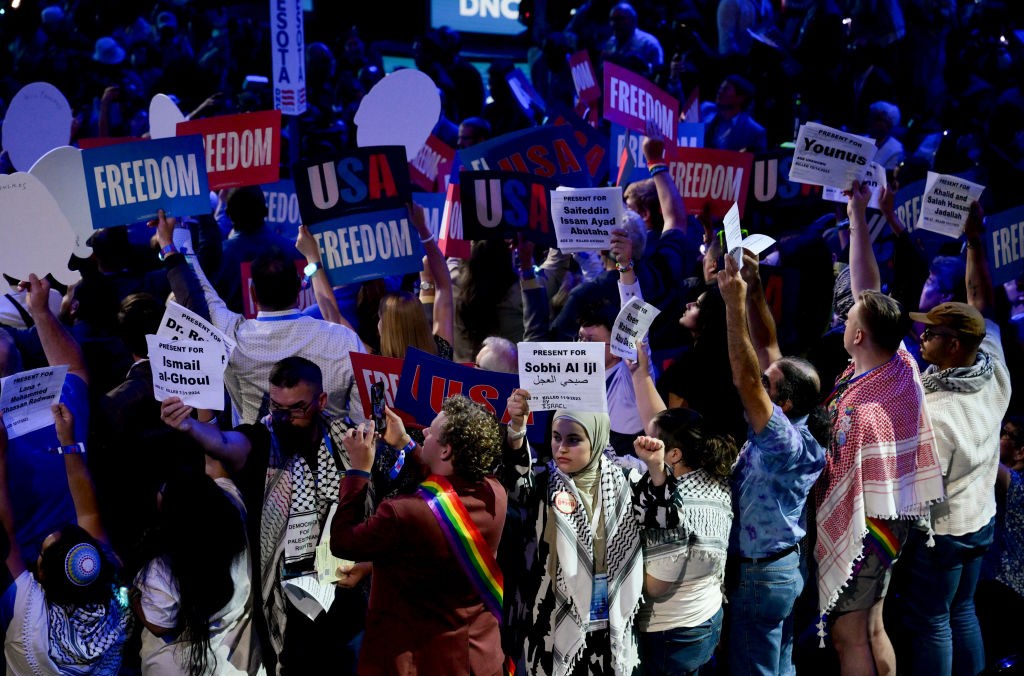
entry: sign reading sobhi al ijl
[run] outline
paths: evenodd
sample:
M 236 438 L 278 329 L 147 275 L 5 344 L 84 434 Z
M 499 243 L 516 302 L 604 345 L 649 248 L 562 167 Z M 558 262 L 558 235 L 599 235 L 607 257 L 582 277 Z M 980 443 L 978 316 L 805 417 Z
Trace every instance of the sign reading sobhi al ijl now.
M 82 151 L 87 193 L 94 227 L 101 228 L 136 222 L 155 218 L 160 208 L 173 215 L 189 215 L 205 213 L 210 211 L 209 190 L 202 138 L 194 135 L 121 144 Z

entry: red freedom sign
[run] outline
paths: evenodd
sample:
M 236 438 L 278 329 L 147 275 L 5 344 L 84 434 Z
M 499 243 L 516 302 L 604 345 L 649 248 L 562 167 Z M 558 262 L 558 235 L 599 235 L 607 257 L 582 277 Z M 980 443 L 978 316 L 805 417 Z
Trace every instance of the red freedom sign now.
M 415 157 L 409 163 L 410 180 L 423 191 L 430 192 L 442 192 L 445 188 L 443 178 L 450 170 L 451 164 L 455 157 L 455 149 L 445 143 L 435 135 L 431 134 Z
M 569 61 L 572 76 L 578 99 L 588 106 L 593 106 L 601 96 L 601 90 L 596 80 L 596 75 L 587 51 L 582 50 L 571 55 Z
M 281 144 L 281 111 L 275 110 L 214 117 L 182 122 L 177 124 L 177 136 L 200 134 L 203 139 L 208 177 L 211 190 L 261 184 L 274 183 L 280 179 L 279 168 Z
M 687 213 L 700 215 L 708 204 L 713 217 L 722 218 L 735 201 L 738 205 L 740 214 L 743 214 L 750 181 L 750 174 L 754 156 L 750 153 L 698 148 L 681 147 L 670 150 L 668 154 L 669 172 L 685 202 Z
M 363 407 L 363 413 L 367 420 L 372 419 L 372 410 L 370 392 L 370 387 L 377 382 L 384 382 L 384 393 L 386 405 L 394 410 L 406 425 L 420 427 L 413 416 L 403 411 L 395 409 L 395 399 L 398 392 L 399 380 L 404 363 L 404 359 L 354 352 L 349 352 L 356 384 Z
M 639 75 L 614 64 L 605 62 L 603 66 L 604 80 L 604 119 L 624 126 L 629 129 L 643 133 L 649 118 L 660 131 L 670 146 L 674 146 L 679 116 L 679 103 L 674 97 Z

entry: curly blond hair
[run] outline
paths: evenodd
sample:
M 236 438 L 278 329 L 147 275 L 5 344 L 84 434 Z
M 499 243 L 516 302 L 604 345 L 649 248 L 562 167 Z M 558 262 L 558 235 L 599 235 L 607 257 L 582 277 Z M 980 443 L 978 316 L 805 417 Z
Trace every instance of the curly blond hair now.
M 439 442 L 451 446 L 453 454 L 453 464 L 455 472 L 464 478 L 471 480 L 479 480 L 489 473 L 497 462 L 501 451 L 501 438 L 500 427 L 493 414 L 484 407 L 461 395 L 446 398 L 442 406 L 442 411 L 445 415 L 445 423 L 441 431 Z

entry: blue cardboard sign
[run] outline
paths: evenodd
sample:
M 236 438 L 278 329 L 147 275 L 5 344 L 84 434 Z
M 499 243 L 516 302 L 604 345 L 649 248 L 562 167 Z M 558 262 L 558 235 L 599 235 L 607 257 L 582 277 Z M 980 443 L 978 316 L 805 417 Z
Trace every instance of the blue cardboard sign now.
M 463 239 L 472 240 L 514 236 L 521 233 L 536 243 L 551 247 L 558 246 L 550 211 L 550 191 L 559 187 L 553 181 L 532 175 L 505 171 L 466 171 L 461 176 L 460 191 L 462 206 Z
M 422 267 L 423 247 L 405 208 L 347 215 L 311 226 L 310 230 L 320 248 L 324 271 L 333 286 L 419 271 Z
M 435 193 L 415 192 L 411 195 L 413 203 L 423 208 L 427 225 L 436 239 L 440 239 L 440 232 L 446 197 L 445 193 Z
M 1024 207 L 1016 207 L 1009 210 L 986 218 L 984 238 L 985 249 L 994 284 L 1001 284 L 1018 279 L 1024 272 Z
M 507 423 L 510 417 L 507 411 L 507 402 L 513 391 L 519 387 L 519 375 L 481 369 L 454 363 L 410 347 L 406 353 L 395 399 L 395 406 L 414 417 L 419 424 L 429 425 L 440 411 L 446 397 L 462 394 L 487 408 L 503 423 Z M 552 411 L 530 413 L 527 423 L 527 435 L 531 443 L 545 444 L 547 423 Z
M 159 208 L 176 217 L 209 213 L 211 208 L 202 136 L 192 135 L 119 144 L 83 150 L 82 155 L 87 193 L 94 228 L 102 228 L 148 220 L 156 217 Z
M 294 182 L 289 179 L 283 179 L 274 183 L 261 186 L 265 197 L 267 209 L 266 223 L 274 232 L 293 241 L 297 238 L 298 228 L 302 221 Z
M 467 170 L 482 171 L 490 170 L 523 173 L 554 180 L 559 185 L 571 187 L 592 187 L 591 174 L 573 129 L 565 124 L 532 128 L 501 135 L 483 143 L 458 151 L 457 155 L 462 166 Z
M 625 186 L 633 182 L 643 180 L 650 177 L 641 148 L 642 135 L 628 130 L 623 126 L 615 123 L 610 123 L 610 143 L 609 164 L 612 177 L 618 177 L 620 173 L 624 151 L 628 152 L 628 173 L 622 176 L 617 185 Z
M 677 134 L 677 147 L 695 147 L 700 148 L 704 147 L 705 123 L 686 122 L 682 121 L 678 123 Z

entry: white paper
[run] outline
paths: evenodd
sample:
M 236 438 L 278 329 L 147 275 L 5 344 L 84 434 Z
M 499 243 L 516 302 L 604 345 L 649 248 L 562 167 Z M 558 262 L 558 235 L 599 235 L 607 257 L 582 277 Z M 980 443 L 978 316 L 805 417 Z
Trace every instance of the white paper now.
M 535 343 L 523 342 L 518 344 L 520 387 L 529 391 L 531 396 L 531 407 L 537 410 L 552 410 L 565 409 L 596 412 L 607 412 L 607 403 L 605 377 L 605 344 L 594 342 L 557 342 Z
M 849 190 L 854 180 L 861 181 L 866 176 L 869 164 L 875 156 L 877 149 L 872 139 L 848 133 L 810 121 L 800 127 L 788 179 L 798 183 L 833 187 L 843 190 Z
M 740 247 L 749 251 L 755 255 L 759 255 L 766 250 L 775 244 L 775 240 L 769 236 L 762 234 L 752 234 L 742 240 Z
M 67 264 L 75 247 L 75 234 L 60 207 L 41 181 L 30 173 L 20 172 L 8 175 L 0 175 L 0 272 L 23 280 L 33 273 L 41 277 L 49 273 L 63 283 L 70 284 L 80 279 L 80 273 L 68 269 Z
M 329 611 L 335 599 L 335 588 L 333 584 L 321 584 L 314 573 L 283 581 L 283 587 L 290 600 L 295 606 L 299 610 L 311 620 L 315 620 L 322 612 Z
M 742 232 L 740 220 L 738 204 L 734 202 L 732 206 L 725 215 L 723 223 L 726 241 L 726 247 L 730 254 L 735 260 L 740 269 L 743 265 L 743 253 L 741 248 L 742 242 Z
M 223 375 L 227 360 L 224 345 L 209 341 L 167 339 L 151 334 L 147 339 L 153 376 L 154 396 L 160 402 L 172 396 L 179 397 L 186 405 L 201 409 L 222 410 L 224 405 L 223 386 Z
M 175 248 L 184 255 L 190 264 L 194 264 L 196 253 L 192 242 L 191 231 L 188 227 L 175 227 L 172 234 L 172 242 Z
M 52 84 L 45 82 L 36 82 L 23 86 L 12 99 L 3 120 L 2 139 L 4 148 L 8 153 L 12 164 L 18 171 L 26 171 L 42 157 L 55 148 L 68 145 L 70 139 L 72 116 L 70 105 L 62 93 Z
M 25 434 L 54 424 L 51 406 L 58 403 L 68 369 L 66 365 L 51 367 L 46 367 L 18 373 L 0 380 L 0 410 L 4 410 L 4 421 L 9 440 Z
M 862 182 L 867 184 L 872 189 L 872 194 L 867 208 L 877 209 L 881 208 L 879 200 L 882 188 L 887 186 L 886 171 L 879 163 L 871 162 L 869 165 L 869 169 Z M 839 203 L 846 204 L 849 200 L 843 193 L 843 191 L 831 186 L 827 186 L 823 188 L 822 198 L 826 200 Z
M 623 203 L 621 186 L 609 188 L 586 188 L 582 189 L 560 188 L 551 194 L 551 213 L 559 250 L 568 253 L 589 250 L 593 252 L 610 249 L 611 232 L 620 226 L 625 207 Z M 634 258 L 638 258 L 643 252 L 634 252 Z
M 231 339 L 202 317 L 173 301 L 168 301 L 165 312 L 156 336 L 171 340 L 183 340 L 210 341 L 222 345 L 229 360 L 236 345 L 235 341 Z
M 979 184 L 954 176 L 928 172 L 919 218 L 915 227 L 935 232 L 955 239 L 960 237 L 970 212 L 971 203 L 978 200 L 985 188 Z
M 633 296 L 622 307 L 615 320 L 611 338 L 610 350 L 616 356 L 636 361 L 637 357 L 637 341 L 647 334 L 651 324 L 661 311 L 654 307 Z

